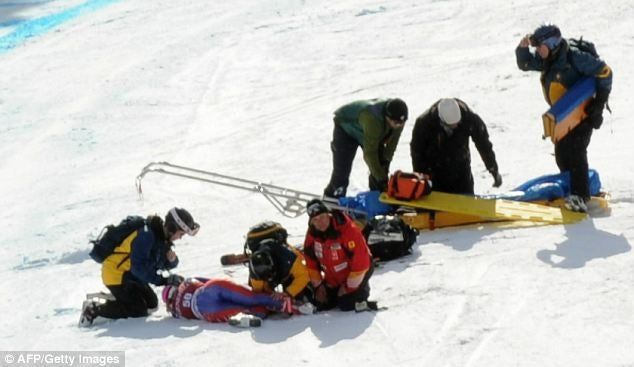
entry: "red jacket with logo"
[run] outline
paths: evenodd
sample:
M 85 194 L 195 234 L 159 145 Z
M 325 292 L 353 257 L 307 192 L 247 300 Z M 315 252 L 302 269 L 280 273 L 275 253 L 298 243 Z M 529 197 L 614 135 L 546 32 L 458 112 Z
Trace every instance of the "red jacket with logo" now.
M 358 288 L 371 264 L 371 254 L 361 231 L 347 215 L 335 211 L 330 218 L 331 227 L 333 225 L 337 235 L 326 238 L 319 238 L 312 235 L 309 228 L 304 243 L 305 260 L 313 286 L 317 286 L 324 280 L 329 287 L 335 288 L 344 285 L 348 291 L 353 291 Z

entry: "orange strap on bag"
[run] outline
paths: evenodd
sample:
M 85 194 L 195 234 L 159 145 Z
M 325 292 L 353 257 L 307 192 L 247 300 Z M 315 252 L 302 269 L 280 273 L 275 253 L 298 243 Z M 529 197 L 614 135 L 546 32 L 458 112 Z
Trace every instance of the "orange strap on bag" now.
M 426 179 L 421 173 L 406 173 L 399 170 L 391 175 L 388 182 L 387 195 L 396 199 L 403 200 L 413 200 L 418 199 L 430 193 L 432 185 L 430 180 Z

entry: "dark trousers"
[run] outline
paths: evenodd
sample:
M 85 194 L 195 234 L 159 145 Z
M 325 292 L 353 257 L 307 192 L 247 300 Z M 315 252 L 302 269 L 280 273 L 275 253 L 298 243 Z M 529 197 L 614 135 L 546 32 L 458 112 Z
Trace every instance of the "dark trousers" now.
M 331 144 L 331 148 L 333 160 L 333 168 L 330 181 L 324 190 L 324 196 L 333 197 L 344 197 L 346 194 L 353 162 L 359 146 L 358 142 L 350 136 L 341 128 L 339 124 L 334 124 L 333 137 Z
M 556 162 L 561 172 L 570 171 L 570 176 L 571 194 L 580 196 L 589 200 L 590 196 L 588 170 L 587 148 L 590 142 L 592 133 L 592 128 L 590 124 L 584 121 L 573 130 L 555 145 L 555 152 Z
M 330 181 L 324 190 L 324 196 L 337 198 L 346 196 L 346 194 L 353 162 L 357 151 L 360 145 L 356 140 L 346 133 L 340 126 L 341 125 L 334 123 L 333 138 L 331 144 L 331 148 L 333 159 L 333 168 Z M 380 183 L 370 175 L 369 178 L 369 186 L 370 190 L 381 190 Z
M 318 310 L 328 310 L 337 307 L 343 311 L 351 311 L 355 309 L 355 303 L 365 301 L 369 298 L 370 290 L 369 280 L 374 272 L 374 266 L 372 262 L 370 268 L 366 273 L 360 285 L 355 292 L 349 293 L 339 297 L 338 294 L 338 288 L 327 288 L 328 294 L 328 301 L 326 304 L 318 305 Z
M 432 179 L 432 190 L 435 191 L 459 194 L 474 194 L 474 180 L 470 168 L 460 173 L 455 171 L 447 174 L 441 172 L 437 172 Z
M 114 301 L 108 301 L 104 304 L 97 307 L 97 315 L 112 319 L 116 319 L 132 317 L 144 317 L 148 315 L 148 309 L 158 308 L 158 298 L 150 286 L 139 282 L 129 280 L 119 285 L 111 286 L 107 286 L 115 299 Z

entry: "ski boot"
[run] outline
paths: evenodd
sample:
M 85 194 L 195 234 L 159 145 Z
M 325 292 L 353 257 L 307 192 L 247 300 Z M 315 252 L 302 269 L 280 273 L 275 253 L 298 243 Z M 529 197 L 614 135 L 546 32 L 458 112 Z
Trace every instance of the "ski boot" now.
M 80 327 L 90 327 L 98 316 L 96 311 L 97 305 L 96 301 L 90 300 L 85 300 L 82 305 L 82 310 L 80 318 L 78 325 Z
M 256 327 L 260 327 L 262 323 L 262 319 L 256 316 L 242 313 L 233 316 L 229 318 L 228 323 L 229 325 L 242 328 Z
M 587 204 L 586 206 L 586 201 L 581 197 L 577 195 L 569 195 L 565 200 L 565 207 L 569 210 L 576 212 L 578 212 L 587 213 L 588 211 Z

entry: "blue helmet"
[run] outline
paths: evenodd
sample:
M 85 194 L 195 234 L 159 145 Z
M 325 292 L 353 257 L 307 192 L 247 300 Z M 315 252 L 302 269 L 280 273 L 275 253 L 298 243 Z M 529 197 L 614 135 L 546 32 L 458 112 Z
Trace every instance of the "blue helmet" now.
M 544 44 L 551 50 L 557 47 L 561 42 L 562 38 L 560 29 L 556 25 L 550 24 L 546 24 L 538 27 L 533 33 L 530 37 L 531 45 L 536 47 L 540 45 Z

